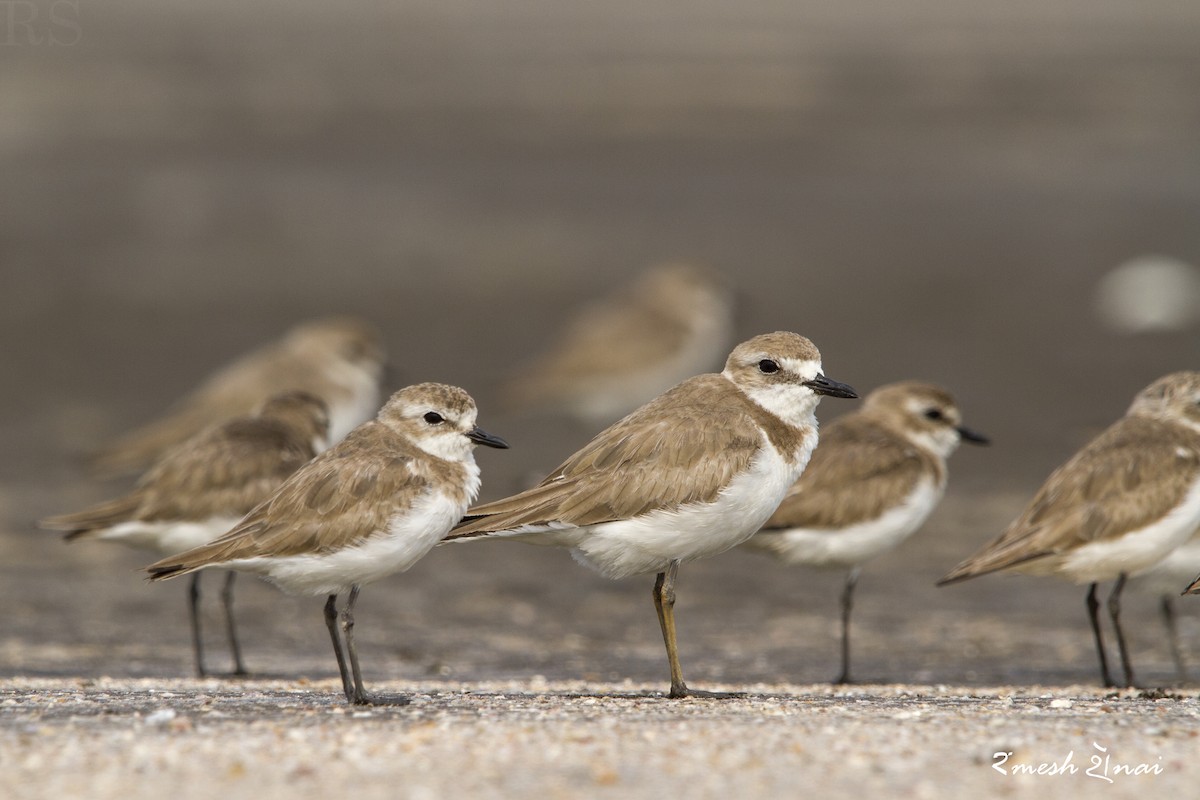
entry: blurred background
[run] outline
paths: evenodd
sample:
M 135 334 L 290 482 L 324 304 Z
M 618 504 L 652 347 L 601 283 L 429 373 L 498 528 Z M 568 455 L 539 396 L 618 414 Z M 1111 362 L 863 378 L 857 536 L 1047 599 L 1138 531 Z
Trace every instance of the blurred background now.
M 1200 4 L 1170 0 L 827 2 L 476 2 L 13 0 L 0 3 L 0 324 L 5 391 L 0 396 L 0 674 L 176 675 L 191 669 L 182 586 L 147 586 L 136 572 L 147 556 L 96 542 L 69 546 L 31 522 L 109 497 L 129 485 L 89 480 L 81 458 L 108 439 L 159 413 L 215 368 L 308 317 L 353 312 L 380 327 L 400 385 L 430 379 L 462 384 L 479 400 L 481 426 L 510 440 L 512 451 L 480 453 L 485 499 L 511 492 L 557 463 L 596 432 L 561 416 L 502 411 L 496 388 L 591 300 L 663 259 L 690 259 L 724 276 L 737 292 L 736 339 L 779 328 L 803 332 L 821 347 L 826 373 L 863 391 L 899 378 L 926 378 L 954 391 L 969 423 L 995 443 L 952 458 L 947 498 L 920 534 L 864 569 L 854 617 L 860 678 L 958 683 L 1095 681 L 1081 588 L 1000 575 L 937 591 L 931 583 L 1011 520 L 1052 469 L 1125 410 L 1136 391 L 1167 371 L 1198 368 L 1196 264 L 1200 263 Z M 357 629 L 378 677 L 445 675 L 451 680 L 531 676 L 666 680 L 648 578 L 609 583 L 575 565 L 565 553 L 501 542 L 447 547 L 364 593 Z M 838 576 L 787 569 L 755 555 L 735 553 L 683 568 L 679 590 L 680 645 L 690 681 L 822 681 L 835 673 Z M 251 669 L 333 676 L 318 605 L 246 579 L 239 598 Z M 1172 678 L 1150 597 L 1129 601 L 1135 663 L 1148 681 Z M 1185 640 L 1200 662 L 1195 598 L 1181 602 Z M 819 415 L 828 420 L 856 405 L 826 399 Z

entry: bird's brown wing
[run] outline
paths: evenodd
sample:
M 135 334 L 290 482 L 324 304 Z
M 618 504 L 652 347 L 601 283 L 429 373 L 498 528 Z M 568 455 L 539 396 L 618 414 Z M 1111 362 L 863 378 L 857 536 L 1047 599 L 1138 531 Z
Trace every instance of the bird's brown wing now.
M 71 538 L 126 522 L 155 522 L 200 521 L 219 516 L 241 517 L 281 485 L 283 480 L 315 455 L 313 442 L 302 439 L 281 424 L 247 417 L 207 430 L 169 451 L 138 482 L 134 489 L 124 496 L 75 513 L 48 518 L 38 523 L 44 528 L 69 531 Z
M 763 433 L 742 394 L 725 379 L 714 375 L 689 380 L 605 430 L 534 488 L 505 499 L 474 507 L 447 539 L 462 538 L 527 526 L 556 525 L 582 526 L 629 518 L 659 509 L 673 509 L 690 503 L 711 502 L 734 477 L 746 469 L 763 445 Z
M 850 415 L 832 423 L 822 432 L 820 442 L 800 479 L 793 485 L 777 510 L 763 527 L 764 532 L 796 528 L 835 530 L 877 518 L 900 499 L 913 491 L 923 476 L 932 473 L 938 483 L 944 478 L 944 468 L 937 457 L 908 443 L 878 424 L 858 415 Z
M 86 537 L 89 533 L 107 528 L 130 520 L 136 513 L 140 505 L 140 500 L 136 493 L 131 493 L 124 496 L 98 504 L 78 512 L 49 517 L 39 521 L 38 526 L 44 529 L 64 532 L 68 540 Z
M 391 517 L 409 507 L 430 487 L 428 478 L 414 468 L 419 456 L 412 445 L 399 436 L 390 436 L 374 422 L 358 429 L 334 448 L 317 457 L 286 480 L 272 496 L 251 510 L 232 531 L 208 544 L 162 560 L 146 568 L 154 579 L 169 577 L 213 564 L 260 556 L 321 555 L 360 543 L 388 527 Z
M 1105 431 L 1049 477 L 1022 514 L 1001 535 L 938 582 L 943 584 L 1000 570 L 1036 559 L 1068 552 L 1084 544 L 1113 538 L 1152 524 L 1167 510 L 1181 502 L 1200 476 L 1200 434 L 1173 424 L 1143 417 L 1125 417 Z
M 278 488 L 286 478 L 315 456 L 314 442 L 303 439 L 280 424 L 258 419 L 238 420 L 205 433 L 176 450 L 153 468 L 138 485 L 143 499 L 139 515 L 142 520 L 204 519 L 214 516 L 242 516 Z

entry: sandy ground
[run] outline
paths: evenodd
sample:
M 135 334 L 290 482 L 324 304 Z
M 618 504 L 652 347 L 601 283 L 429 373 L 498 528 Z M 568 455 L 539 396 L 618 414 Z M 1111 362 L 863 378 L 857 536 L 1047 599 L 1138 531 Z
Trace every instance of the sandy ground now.
M 832 693 L 828 686 L 750 685 L 739 699 L 668 701 L 644 685 L 528 681 L 517 683 L 479 682 L 464 690 L 441 683 L 382 687 L 411 692 L 411 705 L 397 709 L 352 709 L 338 702 L 332 683 L 249 682 L 236 686 L 214 681 L 129 681 L 104 678 L 66 681 L 19 679 L 0 693 L 4 760 L 0 783 L 6 797 L 156 797 L 169 779 L 171 795 L 183 798 L 276 796 L 435 797 L 461 796 L 771 797 L 858 792 L 901 797 L 942 797 L 950 786 L 957 795 L 1109 797 L 1186 796 L 1192 790 L 1200 701 L 1194 693 L 1164 697 L 1102 692 L 1082 686 L 966 689 L 942 686 L 861 686 Z
M 1051 469 L 1126 408 L 1134 392 L 1165 372 L 1197 366 L 1195 327 L 1132 337 L 1107 328 L 1093 310 L 1096 282 L 1119 262 L 1153 252 L 1200 264 L 1199 13 L 1193 4 L 1096 0 L 991 4 L 936 0 L 890 5 L 810 2 L 696 3 L 685 13 L 654 4 L 415 2 L 390 6 L 130 0 L 103 4 L 8 4 L 33 11 L 32 27 L 5 25 L 0 53 L 0 278 L 0 375 L 0 788 L 7 797 L 209 795 L 619 795 L 778 796 L 867 791 L 909 796 L 1096 794 L 1182 796 L 1196 783 L 1197 692 L 1175 676 L 1152 596 L 1130 591 L 1125 610 L 1140 685 L 1179 693 L 1157 699 L 1100 693 L 1079 587 L 1000 576 L 939 590 L 932 582 L 1009 522 Z M 338 703 L 319 604 L 243 578 L 237 593 L 250 682 L 191 681 L 183 585 L 147 586 L 135 572 L 147 556 L 97 544 L 67 547 L 32 521 L 111 496 L 127 484 L 92 482 L 80 467 L 82 454 L 166 406 L 212 368 L 307 317 L 349 310 L 380 325 L 401 383 L 438 379 L 467 387 L 479 401 L 483 426 L 514 443 L 512 451 L 480 453 L 485 499 L 512 492 L 594 434 L 563 419 L 501 410 L 495 385 L 589 298 L 663 258 L 696 258 L 739 287 L 739 337 L 786 327 L 816 340 L 829 375 L 862 389 L 913 376 L 945 383 L 993 447 L 955 454 L 947 498 L 916 538 L 864 570 L 855 615 L 855 672 L 865 684 L 835 693 L 838 576 L 784 569 L 755 555 L 731 553 L 681 571 L 678 613 L 683 664 L 693 686 L 747 689 L 746 700 L 669 703 L 659 699 L 666 671 L 647 578 L 608 582 L 579 568 L 563 553 L 498 542 L 447 547 L 363 593 L 357 627 L 369 681 L 416 697 L 408 709 L 355 712 Z M 1163 765 L 1162 774 L 1103 782 L 1083 776 L 1005 776 L 990 768 L 995 751 L 1028 765 L 1073 758 L 1083 773 L 1098 744 L 1121 763 Z M 1200 653 L 1200 602 L 1179 600 L 1185 652 Z M 205 629 L 213 666 L 226 661 L 210 577 Z M 824 421 L 853 406 L 823 403 Z

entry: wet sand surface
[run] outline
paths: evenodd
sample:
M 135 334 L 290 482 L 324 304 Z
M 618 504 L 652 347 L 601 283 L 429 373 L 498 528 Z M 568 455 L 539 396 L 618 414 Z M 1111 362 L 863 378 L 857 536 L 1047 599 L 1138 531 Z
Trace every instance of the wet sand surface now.
M 946 1 L 882 10 L 860 4 L 700 4 L 687 16 L 628 2 L 577 11 L 531 1 L 500 9 L 464 2 L 336 11 L 321 4 L 80 3 L 77 24 L 25 29 L 0 52 L 0 154 L 7 191 L 0 193 L 0 371 L 8 377 L 0 401 L 0 784 L 10 796 L 144 796 L 171 777 L 187 796 L 348 793 L 411 796 L 616 793 L 774 796 L 872 789 L 919 797 L 978 791 L 1035 796 L 1053 791 L 1168 794 L 1196 780 L 1197 689 L 1186 684 L 1157 699 L 1099 691 L 1082 587 L 999 575 L 940 590 L 932 582 L 1002 528 L 1055 466 L 1124 410 L 1135 392 L 1166 371 L 1197 367 L 1196 329 L 1126 337 L 1104 326 L 1092 308 L 1096 281 L 1121 261 L 1152 252 L 1200 263 L 1199 11 L 1174 3 L 957 4 Z M 345 311 L 381 327 L 401 384 L 434 379 L 463 385 L 479 400 L 481 425 L 511 441 L 513 450 L 479 452 L 486 500 L 513 491 L 560 461 L 596 431 L 564 419 L 501 409 L 496 384 L 591 297 L 665 258 L 693 258 L 725 274 L 739 288 L 739 338 L 784 327 L 818 343 L 829 375 L 863 390 L 910 376 L 944 383 L 994 446 L 955 454 L 946 499 L 914 539 L 865 568 L 855 607 L 855 672 L 864 685 L 835 690 L 839 575 L 793 570 L 739 551 L 683 568 L 678 589 L 681 658 L 692 686 L 748 689 L 747 700 L 664 702 L 666 665 L 646 578 L 609 582 L 575 565 L 564 552 L 501 542 L 448 546 L 362 593 L 357 631 L 369 681 L 416 697 L 411 708 L 359 714 L 339 705 L 320 605 L 243 577 L 237 599 L 251 681 L 193 681 L 183 585 L 141 581 L 146 555 L 100 544 L 66 545 L 31 522 L 111 496 L 128 484 L 92 482 L 80 465 L 87 451 L 166 407 L 210 370 L 305 318 Z M 1164 773 L 1109 784 L 1080 776 L 1007 778 L 990 768 L 992 752 L 1012 750 L 1028 763 L 1090 758 L 1094 740 L 1124 761 L 1165 763 Z M 1124 609 L 1141 686 L 1177 686 L 1154 597 L 1129 592 Z M 213 666 L 225 664 L 214 576 L 206 576 L 206 634 Z M 1185 651 L 1200 652 L 1197 600 L 1178 600 Z M 854 404 L 824 400 L 818 415 L 828 421 Z

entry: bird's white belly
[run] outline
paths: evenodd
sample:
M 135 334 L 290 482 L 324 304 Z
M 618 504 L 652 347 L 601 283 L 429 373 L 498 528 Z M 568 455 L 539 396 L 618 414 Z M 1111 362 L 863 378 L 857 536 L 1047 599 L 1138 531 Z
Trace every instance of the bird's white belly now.
M 165 556 L 173 555 L 207 543 L 227 532 L 239 522 L 240 516 L 216 517 L 200 521 L 158 521 L 154 522 L 132 521 L 121 523 L 98 533 L 94 538 L 107 541 L 116 541 L 132 547 L 155 551 Z
M 274 557 L 260 557 L 230 561 L 220 566 L 252 572 L 263 576 L 286 591 L 299 594 L 328 595 L 347 592 L 352 586 L 366 584 L 396 572 L 405 571 L 436 545 L 465 512 L 465 505 L 454 501 L 440 493 L 430 493 L 405 512 L 393 517 L 387 530 L 378 532 L 359 545 L 348 547 L 329 553 Z
M 1200 574 L 1200 534 L 1194 534 L 1190 539 L 1168 554 L 1166 558 L 1136 575 L 1134 585 L 1140 590 L 1162 595 L 1177 596 Z
M 745 547 L 771 553 L 787 564 L 826 568 L 849 569 L 892 549 L 909 537 L 923 524 L 941 498 L 944 488 L 931 480 L 920 482 L 904 501 L 873 520 L 834 530 L 797 528 L 759 533 L 746 543 Z
M 734 479 L 712 503 L 696 504 L 669 511 L 659 510 L 634 519 L 610 522 L 592 526 L 543 533 L 552 543 L 569 546 L 576 560 L 610 578 L 619 578 L 643 573 L 663 571 L 674 560 L 685 562 L 724 552 L 752 536 L 778 507 L 788 489 L 807 463 L 812 448 L 807 448 L 795 463 L 787 461 L 768 443 L 760 451 L 748 470 Z
M 1156 522 L 1113 539 L 1088 543 L 1056 559 L 1058 573 L 1077 583 L 1088 583 L 1114 579 L 1122 573 L 1131 574 L 1152 567 L 1189 539 L 1200 525 L 1200 480 L 1192 487 L 1179 505 Z

